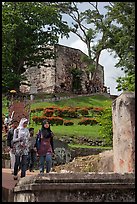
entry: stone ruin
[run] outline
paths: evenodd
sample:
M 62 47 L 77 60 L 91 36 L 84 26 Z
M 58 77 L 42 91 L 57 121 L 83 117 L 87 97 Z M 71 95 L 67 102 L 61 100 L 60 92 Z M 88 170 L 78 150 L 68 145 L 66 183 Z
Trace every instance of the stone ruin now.
M 57 44 L 50 50 L 55 54 L 55 58 L 51 59 L 46 59 L 43 66 L 38 67 L 38 66 L 26 68 L 26 71 L 22 74 L 27 77 L 27 81 L 23 81 L 27 84 L 25 85 L 22 84 L 20 87 L 20 91 L 26 93 L 30 93 L 31 89 L 31 87 L 37 87 L 37 88 L 36 92 L 40 93 L 61 93 L 59 92 L 68 93 L 87 93 L 98 92 L 102 91 L 106 92 L 106 88 L 104 85 L 104 71 L 103 66 L 99 65 L 97 70 L 96 73 L 96 77 L 94 81 L 91 81 L 91 73 L 87 73 L 87 63 L 86 63 L 82 60 L 82 56 L 87 56 L 83 52 L 77 49 L 72 48 Z M 78 78 L 72 73 L 72 70 L 81 73 Z M 78 87 L 74 86 L 74 82 L 76 86 L 78 82 L 79 83 Z

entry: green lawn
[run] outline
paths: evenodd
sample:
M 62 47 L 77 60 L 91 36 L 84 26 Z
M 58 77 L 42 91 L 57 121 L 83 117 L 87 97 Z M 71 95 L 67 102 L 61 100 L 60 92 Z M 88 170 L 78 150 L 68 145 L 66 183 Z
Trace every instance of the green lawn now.
M 86 107 L 84 106 L 89 107 L 93 106 L 96 107 L 103 107 L 110 106 L 112 103 L 112 99 L 106 97 L 102 95 L 96 95 L 94 96 L 86 96 L 74 98 L 62 100 L 61 101 L 49 102 L 39 102 L 31 104 L 31 107 L 32 109 L 40 107 L 59 106 L 58 107 L 70 106 L 73 107 L 79 106 L 80 107 Z
M 52 126 L 52 128 L 53 132 L 59 136 L 84 136 L 92 138 L 96 138 L 100 136 L 98 134 L 100 127 L 99 125 L 89 126 L 91 125 L 84 126 L 86 125 L 74 125 L 72 126 Z
M 102 95 L 96 95 L 92 96 L 87 96 L 79 97 L 70 99 L 60 100 L 62 101 L 48 102 L 35 102 L 31 104 L 31 109 L 34 109 L 40 107 L 46 107 L 55 106 L 62 107 L 66 106 L 75 107 L 79 106 L 80 107 L 92 107 L 90 106 L 97 107 L 104 107 L 111 106 L 112 104 L 112 99 L 106 97 Z M 8 110 L 6 106 L 6 101 L 4 97 L 2 100 L 2 113 L 4 113 L 5 114 Z
M 74 137 L 83 136 L 90 138 L 94 138 L 94 139 L 98 138 L 102 139 L 101 138 L 99 135 L 100 126 L 98 125 L 89 126 L 91 125 L 84 126 L 86 125 L 81 125 L 65 126 L 64 125 L 60 126 L 53 125 L 52 127 L 51 125 L 51 130 L 54 132 L 55 136 L 60 137 L 64 136 L 68 137 L 70 136 Z M 32 123 L 31 125 L 30 123 L 30 127 L 34 127 L 35 131 L 36 134 L 38 131 L 41 127 L 41 125 L 36 125 Z

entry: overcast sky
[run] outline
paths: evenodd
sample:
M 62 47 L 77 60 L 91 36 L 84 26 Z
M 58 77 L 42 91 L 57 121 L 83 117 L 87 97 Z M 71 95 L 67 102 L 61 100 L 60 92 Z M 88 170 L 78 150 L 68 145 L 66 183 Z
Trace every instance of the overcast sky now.
M 101 64 L 104 68 L 104 82 L 105 86 L 110 87 L 110 93 L 113 95 L 119 95 L 122 93 L 118 91 L 117 92 L 116 85 L 117 87 L 116 78 L 118 78 L 120 76 L 124 76 L 123 70 L 122 72 L 120 68 L 115 68 L 115 65 L 118 61 L 119 60 L 114 58 L 114 53 L 113 55 L 108 52 L 107 50 L 103 50 L 100 57 L 99 64 Z M 59 40 L 59 44 L 67 46 L 74 48 L 79 49 L 86 54 L 87 54 L 87 51 L 86 44 L 80 40 L 80 38 L 76 35 L 72 33 L 70 33 L 70 37 L 68 39 L 65 37 Z M 87 2 L 83 2 L 79 7 L 80 10 L 88 9 L 89 7 L 89 3 Z M 108 4 L 106 3 L 108 2 L 99 2 L 100 7 L 99 7 L 101 12 L 103 13 L 105 12 L 104 5 Z M 70 18 L 66 17 L 66 14 L 64 18 L 64 19 L 68 21 L 71 21 Z

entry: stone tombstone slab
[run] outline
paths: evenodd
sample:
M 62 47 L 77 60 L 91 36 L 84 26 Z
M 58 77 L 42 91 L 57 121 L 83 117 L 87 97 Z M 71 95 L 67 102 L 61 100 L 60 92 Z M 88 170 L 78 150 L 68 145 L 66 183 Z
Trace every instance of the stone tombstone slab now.
M 130 173 L 135 171 L 135 93 L 133 92 L 125 92 L 120 95 L 117 99 L 113 101 L 112 111 L 113 111 L 113 146 L 114 158 L 113 156 L 114 162 L 114 172 L 117 173 Z

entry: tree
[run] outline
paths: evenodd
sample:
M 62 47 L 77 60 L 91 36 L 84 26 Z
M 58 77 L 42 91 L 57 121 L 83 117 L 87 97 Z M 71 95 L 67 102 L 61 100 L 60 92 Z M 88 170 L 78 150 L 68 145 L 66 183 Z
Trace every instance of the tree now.
M 2 5 L 2 84 L 3 88 L 7 87 L 11 89 L 14 88 L 19 88 L 20 83 L 22 79 L 21 75 L 25 70 L 25 65 L 28 69 L 31 66 L 38 66 L 42 65 L 45 59 L 54 57 L 54 55 L 50 49 L 47 45 L 53 45 L 58 42 L 59 36 L 63 37 L 64 36 L 68 36 L 68 31 L 69 33 L 68 27 L 65 22 L 62 21 L 62 17 L 54 5 L 52 6 L 47 5 L 42 2 L 4 2 Z
M 68 3 L 63 2 L 59 3 L 58 2 L 53 4 L 55 4 L 59 7 L 61 12 L 66 14 L 70 16 L 73 21 L 70 26 L 70 30 L 80 38 L 87 46 L 88 52 L 88 56 L 85 60 L 90 64 L 89 69 L 92 73 L 92 81 L 96 76 L 96 71 L 98 67 L 99 60 L 102 50 L 106 49 L 111 52 L 115 51 L 117 57 L 119 57 L 119 62 L 115 66 L 120 68 L 125 71 L 125 77 L 119 77 L 117 80 L 118 84 L 117 88 L 120 92 L 120 90 L 124 90 L 135 91 L 135 2 L 108 2 L 108 6 L 104 6 L 107 10 L 106 14 L 102 14 L 99 9 L 99 2 L 89 2 L 89 9 L 85 10 L 84 12 L 80 12 L 78 8 L 78 4 L 84 2 L 66 2 Z M 91 44 L 96 41 L 95 45 Z
M 112 22 L 110 28 L 111 35 L 110 37 L 111 45 L 111 49 L 115 51 L 117 56 L 119 57 L 119 61 L 116 65 L 116 67 L 123 69 L 125 73 L 125 77 L 120 77 L 117 79 L 118 85 L 117 87 L 119 91 L 120 90 L 134 91 L 135 89 L 135 2 L 114 2 L 106 8 L 108 9 L 107 19 Z
M 88 62 L 89 66 L 88 65 L 88 70 L 89 74 L 91 72 L 92 74 L 90 78 L 93 82 L 96 77 L 96 71 L 98 68 L 99 61 L 100 55 L 102 50 L 105 49 L 109 48 L 109 44 L 108 31 L 109 33 L 108 27 L 110 23 L 106 20 L 105 15 L 101 14 L 98 8 L 98 2 L 92 3 L 94 2 L 88 2 L 89 4 L 90 9 L 85 10 L 84 12 L 80 12 L 78 8 L 78 4 L 84 2 L 77 2 L 79 3 L 73 2 L 68 2 L 65 4 L 58 4 L 59 7 L 62 12 L 67 14 L 71 17 L 73 21 L 70 27 L 71 32 L 75 34 L 86 44 L 88 52 L 88 57 L 84 57 L 84 61 Z M 97 45 L 92 44 L 96 41 L 97 41 Z

